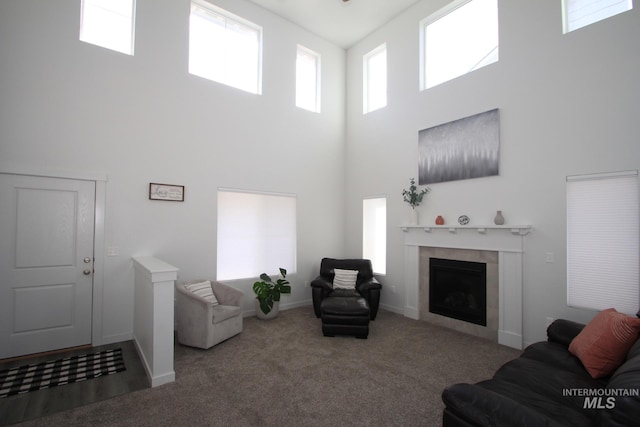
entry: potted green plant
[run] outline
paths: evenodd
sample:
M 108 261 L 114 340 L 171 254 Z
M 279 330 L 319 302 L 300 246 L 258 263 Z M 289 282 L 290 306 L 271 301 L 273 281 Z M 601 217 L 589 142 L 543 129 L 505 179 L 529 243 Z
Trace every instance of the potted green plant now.
M 428 187 L 424 188 L 419 192 L 416 190 L 418 189 L 414 178 L 410 178 L 410 184 L 409 189 L 403 189 L 402 193 L 404 201 L 410 205 L 412 217 L 410 222 L 413 224 L 417 224 L 418 221 L 416 207 L 418 207 L 422 201 L 425 195 L 429 193 L 432 190 Z
M 279 303 L 281 294 L 291 294 L 291 289 L 290 282 L 286 280 L 287 269 L 279 268 L 281 277 L 274 282 L 270 276 L 265 273 L 260 274 L 260 281 L 256 281 L 253 285 L 253 290 L 256 295 L 256 316 L 261 319 L 271 319 L 277 316 L 279 311 Z

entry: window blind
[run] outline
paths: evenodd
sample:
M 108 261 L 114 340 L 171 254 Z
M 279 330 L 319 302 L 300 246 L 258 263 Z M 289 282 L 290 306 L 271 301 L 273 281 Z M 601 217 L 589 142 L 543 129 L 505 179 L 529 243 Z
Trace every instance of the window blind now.
M 217 280 L 227 280 L 258 277 L 262 273 L 272 274 L 277 273 L 279 268 L 285 268 L 289 274 L 296 272 L 296 195 L 260 193 L 218 189 L 217 246 Z
M 567 177 L 567 298 L 568 306 L 598 310 L 614 307 L 619 311 L 629 314 L 636 314 L 640 303 L 640 266 L 639 198 L 638 171 Z

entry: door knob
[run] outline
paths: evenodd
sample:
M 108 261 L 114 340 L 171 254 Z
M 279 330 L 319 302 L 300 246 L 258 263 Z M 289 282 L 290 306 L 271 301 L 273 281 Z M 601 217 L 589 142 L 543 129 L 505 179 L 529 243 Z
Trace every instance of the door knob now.
M 84 275 L 89 275 L 91 274 L 91 270 L 89 269 L 85 269 L 83 272 Z
M 91 262 L 91 258 L 87 257 L 86 256 L 83 260 L 84 263 L 89 263 Z

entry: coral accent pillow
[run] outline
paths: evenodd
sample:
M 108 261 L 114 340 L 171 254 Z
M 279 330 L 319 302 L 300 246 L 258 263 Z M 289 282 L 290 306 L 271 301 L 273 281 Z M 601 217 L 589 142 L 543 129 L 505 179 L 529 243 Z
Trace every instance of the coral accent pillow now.
M 640 332 L 640 319 L 628 316 L 611 308 L 602 311 L 588 323 L 585 327 L 572 341 L 569 346 L 569 351 L 579 358 L 585 368 L 594 379 L 607 376 L 614 372 L 624 361 L 629 350 L 635 342 Z

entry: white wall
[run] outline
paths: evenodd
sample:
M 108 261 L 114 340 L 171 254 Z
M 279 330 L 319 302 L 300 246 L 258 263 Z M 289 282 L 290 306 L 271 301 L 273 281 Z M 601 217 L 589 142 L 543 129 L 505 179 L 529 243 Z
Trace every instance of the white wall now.
M 105 258 L 103 302 L 103 341 L 110 342 L 131 337 L 133 314 L 133 272 L 132 255 L 154 255 L 180 269 L 178 281 L 199 277 L 216 278 L 216 188 L 225 187 L 298 194 L 298 273 L 290 277 L 294 285 L 293 295 L 284 298 L 283 304 L 302 304 L 310 301 L 310 289 L 302 286 L 316 275 L 322 256 L 342 256 L 343 246 L 345 117 L 344 106 L 345 51 L 244 0 L 215 0 L 216 4 L 264 27 L 263 96 L 257 96 L 187 74 L 189 0 L 137 0 L 135 57 L 125 55 L 78 41 L 80 0 L 22 0 L 0 2 L 0 167 L 34 173 L 81 174 L 104 174 L 108 175 L 105 227 L 105 246 L 118 248 L 120 255 Z M 323 70 L 322 113 L 317 115 L 295 107 L 295 59 L 297 43 L 321 53 Z M 187 186 L 185 203 L 148 201 L 148 182 L 172 183 Z M 235 282 L 245 293 L 245 310 L 253 310 L 252 280 Z
M 526 344 L 545 338 L 546 317 L 565 318 L 586 322 L 595 313 L 566 307 L 566 242 L 565 176 L 575 174 L 634 169 L 640 168 L 640 81 L 640 10 L 636 9 L 566 35 L 562 34 L 560 2 L 554 0 L 532 1 L 500 1 L 500 62 L 423 92 L 419 92 L 419 22 L 449 2 L 423 0 L 351 49 L 347 53 L 347 197 L 346 208 L 347 252 L 350 257 L 361 254 L 361 199 L 373 195 L 387 195 L 388 213 L 387 276 L 381 279 L 387 286 L 381 301 L 389 308 L 401 311 L 404 305 L 404 256 L 402 231 L 397 227 L 404 221 L 407 205 L 402 202 L 401 192 L 411 177 L 417 177 L 417 147 L 419 130 L 499 107 L 501 118 L 500 176 L 431 185 L 432 191 L 419 209 L 422 223 L 431 224 L 439 213 L 453 224 L 460 214 L 468 214 L 475 223 L 491 223 L 498 209 L 502 209 L 508 224 L 533 224 L 534 230 L 527 238 L 524 265 L 524 337 Z M 388 46 L 388 107 L 362 115 L 362 56 L 385 41 Z M 545 263 L 546 252 L 554 253 L 555 263 Z M 390 292 L 390 286 L 397 286 L 397 293 Z
M 418 22 L 448 2 L 423 0 L 347 52 L 346 71 L 344 51 L 244 0 L 216 0 L 216 4 L 263 26 L 265 35 L 263 96 L 255 96 L 187 74 L 189 0 L 137 0 L 136 56 L 130 57 L 78 41 L 79 0 L 22 0 L 0 2 L 0 165 L 31 172 L 108 174 L 105 246 L 119 248 L 119 256 L 105 258 L 103 336 L 106 342 L 129 337 L 132 329 L 133 270 L 130 256 L 152 254 L 180 268 L 180 279 L 216 276 L 216 187 L 232 187 L 298 194 L 298 270 L 289 304 L 305 303 L 311 294 L 302 284 L 316 275 L 321 256 L 361 256 L 361 213 L 363 196 L 388 196 L 388 264 L 384 284 L 397 286 L 397 293 L 383 291 L 383 302 L 388 308 L 403 310 L 404 253 L 402 232 L 398 229 L 407 209 L 399 193 L 417 173 L 417 131 L 493 108 L 501 109 L 501 169 L 499 177 L 436 184 L 420 209 L 423 222 L 441 214 L 450 222 L 464 212 L 477 222 L 490 222 L 499 208 L 511 223 L 533 223 L 534 229 L 525 242 L 524 334 L 527 342 L 543 339 L 546 316 L 587 321 L 594 313 L 566 308 L 565 221 L 565 175 L 640 168 L 639 120 L 640 13 L 637 9 L 562 36 L 559 1 L 500 1 L 500 62 L 423 92 L 418 91 Z M 323 114 L 315 114 L 294 108 L 294 61 L 297 42 L 323 54 Z M 362 55 L 386 41 L 389 66 L 389 102 L 387 108 L 362 116 Z M 154 202 L 147 200 L 148 182 L 174 183 L 187 186 L 185 203 Z M 246 310 L 252 310 L 251 280 L 235 283 L 248 294 Z M 545 263 L 545 252 L 555 253 L 555 264 Z

